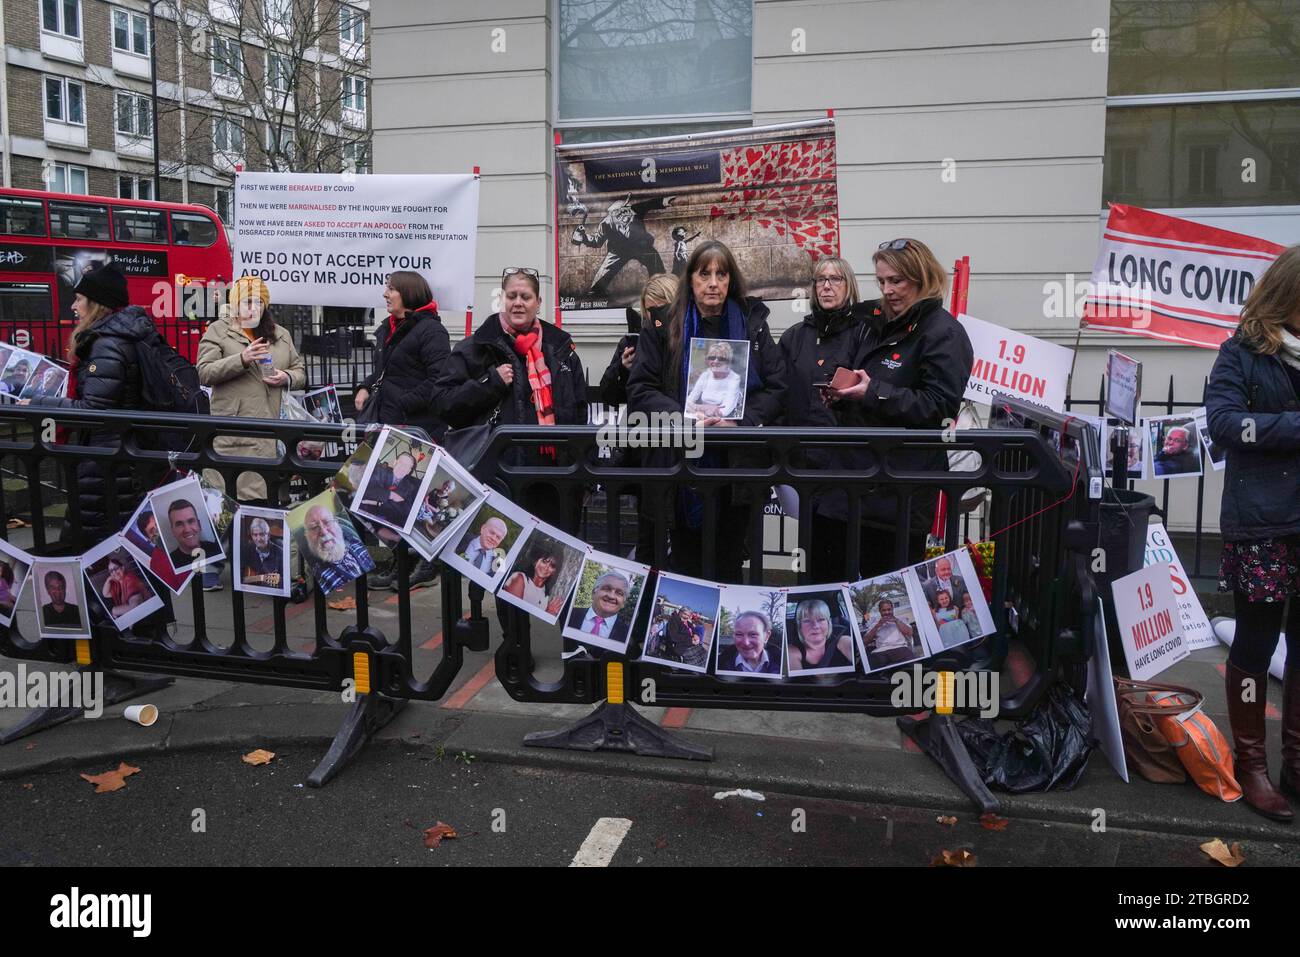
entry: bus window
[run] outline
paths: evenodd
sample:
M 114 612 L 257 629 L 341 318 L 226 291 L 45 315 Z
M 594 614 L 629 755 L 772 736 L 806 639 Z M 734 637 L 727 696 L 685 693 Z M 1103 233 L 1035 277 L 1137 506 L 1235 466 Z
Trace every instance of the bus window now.
M 114 207 L 113 214 L 115 241 L 122 242 L 155 243 L 165 244 L 167 240 L 163 211 L 143 208 Z
M 46 236 L 43 205 L 39 200 L 33 200 L 14 198 L 0 198 L 0 233 L 7 235 L 30 236 Z
M 206 247 L 214 244 L 218 238 L 215 224 L 205 216 L 187 213 L 171 212 L 173 244 L 178 245 Z
M 67 202 L 50 201 L 49 205 L 52 235 L 57 238 L 100 240 L 109 240 L 109 215 L 107 206 Z

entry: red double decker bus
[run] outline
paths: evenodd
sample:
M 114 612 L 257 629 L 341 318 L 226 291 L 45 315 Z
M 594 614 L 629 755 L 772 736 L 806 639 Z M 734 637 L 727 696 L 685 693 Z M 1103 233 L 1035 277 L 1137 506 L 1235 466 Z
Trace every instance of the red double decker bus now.
M 112 261 L 126 274 L 130 301 L 151 311 L 160 330 L 182 355 L 193 361 L 206 323 L 214 317 L 219 283 L 221 289 L 231 281 L 232 255 L 223 225 L 213 211 L 202 206 L 17 189 L 0 189 L 0 341 L 66 361 L 68 341 L 76 320 L 70 310 L 75 287 L 84 273 Z

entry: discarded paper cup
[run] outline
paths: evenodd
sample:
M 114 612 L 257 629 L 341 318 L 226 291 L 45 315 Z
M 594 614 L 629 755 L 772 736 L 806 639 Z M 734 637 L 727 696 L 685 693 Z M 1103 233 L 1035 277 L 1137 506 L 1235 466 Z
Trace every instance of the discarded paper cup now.
M 158 708 L 151 704 L 128 706 L 124 713 L 124 718 L 147 728 L 156 722 L 158 715 Z

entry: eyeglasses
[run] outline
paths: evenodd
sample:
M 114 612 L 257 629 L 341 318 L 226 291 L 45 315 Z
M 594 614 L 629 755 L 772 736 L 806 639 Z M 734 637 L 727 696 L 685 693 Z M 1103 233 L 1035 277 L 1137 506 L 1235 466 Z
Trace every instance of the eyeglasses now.
M 540 275 L 537 270 L 529 267 L 508 267 L 503 270 L 502 277 L 503 283 L 512 276 L 519 274 L 528 276 L 540 282 Z
M 844 285 L 846 280 L 841 276 L 836 275 L 834 276 L 826 276 L 816 277 L 814 281 L 814 286 L 837 286 Z
M 706 359 L 707 363 L 711 364 L 718 363 L 726 363 L 730 360 L 724 356 L 708 356 Z
M 890 241 L 884 242 L 878 246 L 878 250 L 902 250 L 908 247 L 910 240 L 906 239 L 898 239 Z

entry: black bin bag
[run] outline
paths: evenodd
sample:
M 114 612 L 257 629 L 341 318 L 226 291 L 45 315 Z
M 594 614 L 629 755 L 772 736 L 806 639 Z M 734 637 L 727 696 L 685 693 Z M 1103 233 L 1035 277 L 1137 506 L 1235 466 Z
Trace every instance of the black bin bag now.
M 1029 717 L 1012 730 L 999 736 L 991 719 L 972 718 L 956 725 L 974 764 L 989 787 L 1015 793 L 1073 788 L 1081 777 L 1096 742 L 1091 733 L 1091 718 L 1084 703 L 1063 683 L 1051 688 Z

